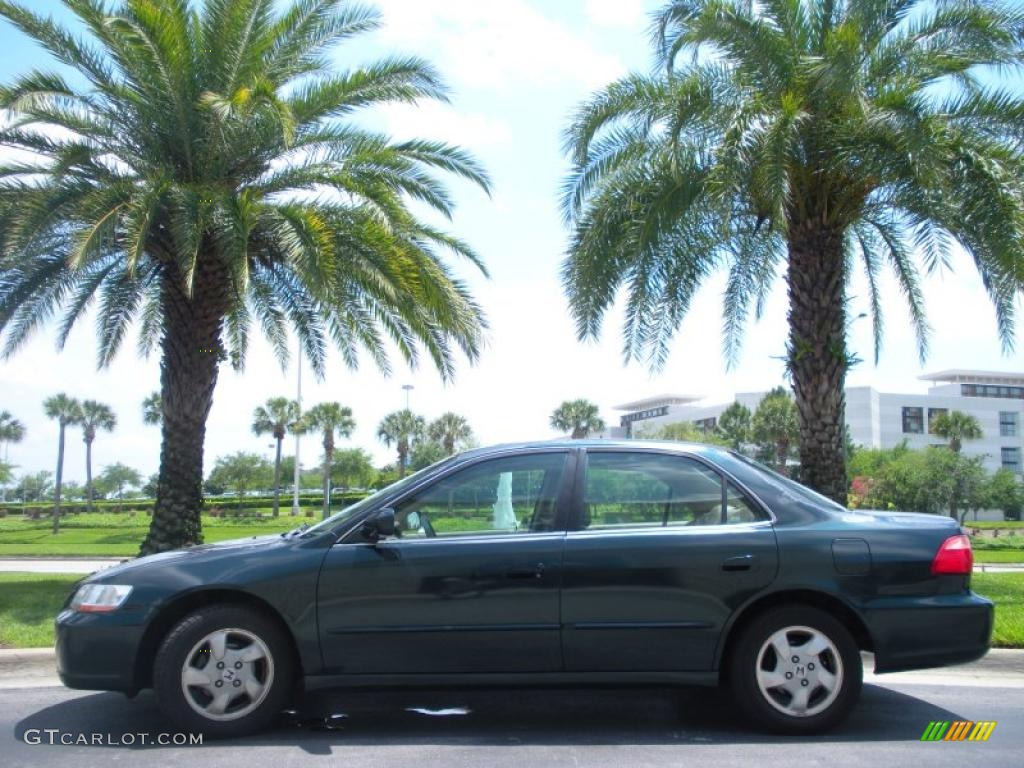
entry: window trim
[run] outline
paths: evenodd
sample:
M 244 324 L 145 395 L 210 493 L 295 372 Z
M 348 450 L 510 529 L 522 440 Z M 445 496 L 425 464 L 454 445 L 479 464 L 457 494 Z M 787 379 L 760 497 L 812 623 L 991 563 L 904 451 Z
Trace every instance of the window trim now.
M 438 474 L 427 477 L 420 483 L 407 489 L 400 495 L 387 499 L 367 510 L 365 514 L 352 521 L 352 526 L 335 544 L 362 545 L 376 546 L 374 542 L 367 542 L 360 534 L 361 523 L 380 509 L 400 506 L 425 488 L 464 470 L 492 461 L 529 456 L 560 454 L 566 457 L 556 503 L 557 507 L 556 522 L 552 531 L 534 531 L 512 534 L 505 532 L 468 532 L 462 535 L 402 539 L 396 537 L 388 538 L 376 544 L 413 544 L 417 542 L 451 542 L 477 540 L 484 538 L 490 541 L 499 540 L 528 540 L 540 536 L 561 536 L 565 534 L 570 517 L 575 480 L 578 449 L 563 447 L 529 450 L 512 450 L 490 454 L 454 464 Z
M 646 532 L 714 531 L 744 528 L 766 524 L 773 526 L 778 519 L 769 506 L 765 503 L 743 483 L 731 474 L 700 454 L 682 450 L 670 450 L 653 447 L 599 446 L 589 446 L 581 451 L 577 461 L 573 503 L 567 529 L 568 533 L 595 535 Z M 590 455 L 603 453 L 652 454 L 695 461 L 718 476 L 721 481 L 723 504 L 728 492 L 727 483 L 732 483 L 753 511 L 762 517 L 749 523 L 721 523 L 691 527 L 687 526 L 656 526 L 624 525 L 620 527 L 591 529 L 580 527 L 583 514 L 586 475 Z

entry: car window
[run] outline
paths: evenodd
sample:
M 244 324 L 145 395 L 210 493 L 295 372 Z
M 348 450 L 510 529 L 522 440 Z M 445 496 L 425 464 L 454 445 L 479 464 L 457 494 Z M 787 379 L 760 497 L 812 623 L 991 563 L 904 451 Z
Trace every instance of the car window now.
M 396 536 L 403 538 L 422 538 L 480 534 L 509 534 L 556 530 L 557 502 L 566 460 L 567 453 L 546 453 L 495 459 L 479 463 L 454 473 L 420 491 L 396 509 Z
M 629 527 L 651 527 L 716 525 L 756 521 L 759 516 L 737 488 L 728 482 L 723 489 L 723 479 L 718 473 L 697 461 L 684 457 L 650 453 L 610 452 L 595 452 L 588 455 L 581 528 L 594 529 Z

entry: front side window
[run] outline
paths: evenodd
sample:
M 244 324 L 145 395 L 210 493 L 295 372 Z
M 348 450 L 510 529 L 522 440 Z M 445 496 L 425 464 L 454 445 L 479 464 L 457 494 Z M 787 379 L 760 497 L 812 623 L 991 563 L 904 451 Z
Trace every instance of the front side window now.
M 923 408 L 919 407 L 904 407 L 902 410 L 902 429 L 903 433 L 914 434 L 919 434 L 923 433 Z
M 557 503 L 566 459 L 566 453 L 547 453 L 494 459 L 476 464 L 459 471 L 416 493 L 413 498 L 405 500 L 396 510 L 396 536 L 403 538 L 426 538 L 481 534 L 508 534 L 551 531 L 556 529 L 558 509 Z
M 718 473 L 693 459 L 665 454 L 616 452 L 595 452 L 588 455 L 581 528 L 592 529 L 713 525 L 757 521 L 760 517 L 739 490 L 724 481 Z

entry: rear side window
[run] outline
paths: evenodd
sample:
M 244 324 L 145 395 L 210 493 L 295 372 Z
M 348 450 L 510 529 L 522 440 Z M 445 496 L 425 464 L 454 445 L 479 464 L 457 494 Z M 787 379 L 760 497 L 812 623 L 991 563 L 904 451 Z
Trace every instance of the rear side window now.
M 581 528 L 590 529 L 715 525 L 757 521 L 760 516 L 739 490 L 713 470 L 693 459 L 662 454 L 619 452 L 595 452 L 588 455 Z

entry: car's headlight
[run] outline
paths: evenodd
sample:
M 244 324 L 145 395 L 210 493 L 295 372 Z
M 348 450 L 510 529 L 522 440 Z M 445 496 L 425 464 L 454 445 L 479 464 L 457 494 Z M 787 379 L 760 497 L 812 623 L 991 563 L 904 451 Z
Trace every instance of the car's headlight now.
M 125 602 L 132 590 L 131 586 L 96 583 L 82 585 L 75 594 L 70 605 L 71 609 L 80 612 L 108 612 L 116 610 Z

